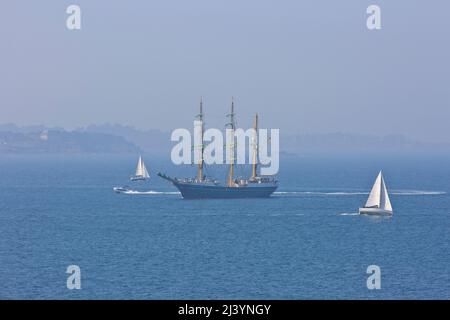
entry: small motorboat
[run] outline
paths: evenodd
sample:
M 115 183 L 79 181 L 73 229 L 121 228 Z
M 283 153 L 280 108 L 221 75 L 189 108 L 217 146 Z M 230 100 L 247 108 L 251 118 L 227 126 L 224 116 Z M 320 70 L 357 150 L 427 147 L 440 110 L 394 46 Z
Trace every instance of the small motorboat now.
M 127 186 L 122 186 L 124 187 L 115 187 L 113 188 L 114 192 L 119 193 L 125 193 L 130 191 Z

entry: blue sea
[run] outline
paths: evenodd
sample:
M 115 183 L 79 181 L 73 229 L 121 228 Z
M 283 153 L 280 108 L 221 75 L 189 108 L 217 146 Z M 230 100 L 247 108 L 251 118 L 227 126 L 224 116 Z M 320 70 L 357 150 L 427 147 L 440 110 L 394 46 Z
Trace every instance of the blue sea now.
M 175 167 L 166 160 L 143 155 L 152 178 L 148 183 L 131 183 L 127 179 L 136 166 L 137 156 L 88 155 L 58 156 L 0 156 L 0 162 L 0 298 L 5 299 L 450 299 L 450 159 L 443 157 L 407 156 L 287 157 L 281 158 L 278 192 L 268 199 L 216 200 L 183 200 L 174 187 L 155 175 L 158 170 L 164 171 L 173 176 L 194 176 L 195 167 Z M 365 202 L 373 182 L 380 168 L 384 173 L 394 211 L 393 217 L 376 217 L 360 216 L 355 213 Z M 69 290 L 66 286 L 68 265 L 79 265 L 81 272 L 81 290 Z M 378 265 L 381 271 L 381 290 L 369 290 L 366 286 L 368 265 Z M 145 194 L 115 194 L 111 188 L 125 184 Z M 210 174 L 222 178 L 225 170 L 212 168 Z

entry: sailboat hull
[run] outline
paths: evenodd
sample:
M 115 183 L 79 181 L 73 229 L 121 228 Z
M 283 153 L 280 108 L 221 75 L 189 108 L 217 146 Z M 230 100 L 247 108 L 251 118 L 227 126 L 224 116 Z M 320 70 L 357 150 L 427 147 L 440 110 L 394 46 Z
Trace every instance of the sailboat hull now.
M 378 215 L 389 216 L 393 214 L 393 211 L 391 211 L 379 208 L 359 208 L 359 214 L 376 215 Z
M 189 184 L 173 182 L 176 188 L 180 191 L 184 199 L 222 199 L 245 198 L 269 198 L 277 188 L 277 185 L 263 186 L 255 186 L 233 187 L 215 185 Z
M 148 178 L 141 176 L 132 176 L 134 177 L 130 177 L 130 181 L 143 181 L 148 180 Z

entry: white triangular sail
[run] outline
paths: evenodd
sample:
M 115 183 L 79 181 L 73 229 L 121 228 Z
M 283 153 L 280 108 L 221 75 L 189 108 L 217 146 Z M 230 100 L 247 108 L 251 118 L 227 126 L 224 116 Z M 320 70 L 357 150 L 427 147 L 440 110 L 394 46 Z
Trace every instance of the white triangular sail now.
M 381 170 L 376 179 L 371 191 L 368 199 L 366 203 L 365 208 L 378 208 L 383 210 L 392 211 L 392 207 L 384 180 Z
M 150 178 L 149 174 L 146 168 L 143 160 L 141 156 L 139 156 L 139 158 L 136 169 L 135 175 L 129 178 L 133 181 L 140 180 L 145 180 Z
M 375 207 L 380 207 L 381 193 L 382 177 L 381 170 L 379 174 L 377 177 L 370 193 L 367 201 L 365 206 L 366 208 Z
M 142 158 L 140 155 L 136 169 L 135 177 L 136 176 L 143 176 L 143 163 Z
M 150 177 L 148 172 L 143 161 L 142 162 L 142 167 L 141 172 L 142 170 L 142 176 L 147 179 Z
M 382 176 L 382 186 L 381 195 L 380 208 L 384 209 L 385 210 L 391 211 L 393 210 L 392 207 L 387 190 L 384 179 Z

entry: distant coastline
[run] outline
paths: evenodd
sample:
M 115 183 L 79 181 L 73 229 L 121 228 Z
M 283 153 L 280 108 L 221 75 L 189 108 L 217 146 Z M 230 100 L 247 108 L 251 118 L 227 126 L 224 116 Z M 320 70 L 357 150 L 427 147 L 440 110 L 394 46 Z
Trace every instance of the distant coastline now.
M 43 154 L 47 153 L 58 154 L 131 154 L 144 153 L 156 155 L 169 154 L 173 144 L 170 140 L 170 133 L 154 129 L 140 130 L 130 126 L 114 124 L 91 125 L 74 129 L 70 131 L 60 127 L 48 127 L 40 125 L 32 126 L 18 126 L 14 124 L 0 124 L 0 154 Z M 281 129 L 280 145 L 280 154 L 285 157 L 307 155 L 335 155 L 385 153 L 394 154 L 410 153 L 450 154 L 450 143 L 426 143 L 410 139 L 402 135 L 390 135 L 378 136 L 347 133 L 284 135 Z

